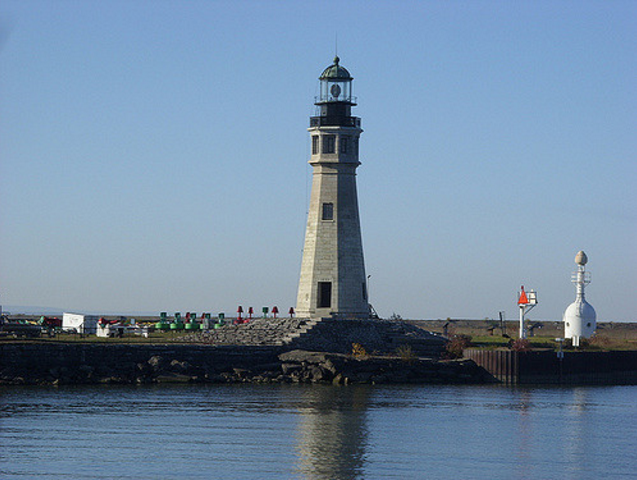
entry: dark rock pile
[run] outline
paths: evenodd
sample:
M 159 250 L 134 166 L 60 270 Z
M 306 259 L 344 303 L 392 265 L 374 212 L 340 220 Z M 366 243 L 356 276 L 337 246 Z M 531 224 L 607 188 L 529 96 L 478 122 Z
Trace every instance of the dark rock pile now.
M 319 322 L 309 331 L 291 342 L 291 347 L 306 350 L 347 354 L 352 352 L 352 347 L 354 343 L 361 345 L 367 352 L 375 355 L 390 354 L 395 354 L 400 347 L 408 347 L 415 356 L 422 357 L 439 358 L 444 351 L 447 341 L 444 337 L 429 332 L 401 321 L 324 319 Z
M 430 359 L 409 359 L 378 357 L 355 358 L 349 355 L 295 350 L 278 355 L 281 362 L 281 374 L 275 377 L 275 381 L 290 383 L 328 383 L 336 385 L 361 384 L 399 384 L 420 383 L 424 384 L 469 383 L 485 383 L 488 379 L 483 370 L 472 362 L 464 360 L 442 362 Z
M 335 353 L 312 352 L 297 350 L 284 352 L 267 349 L 245 351 L 250 347 L 204 347 L 194 351 L 185 345 L 183 349 L 161 348 L 157 351 L 133 345 L 124 348 L 130 351 L 119 361 L 113 362 L 111 358 L 100 356 L 99 347 L 92 345 L 84 346 L 84 350 L 97 350 L 83 355 L 84 361 L 67 361 L 77 356 L 78 345 L 67 345 L 66 357 L 51 358 L 34 369 L 18 362 L 0 369 L 0 385 L 42 384 L 47 385 L 82 384 L 145 384 L 168 383 L 312 383 L 344 385 L 351 384 L 420 383 L 481 383 L 487 380 L 483 370 L 469 360 L 440 362 L 436 360 L 412 357 L 399 358 L 395 357 L 354 356 Z
M 141 384 L 173 381 L 178 382 L 202 382 L 217 379 L 216 375 L 226 372 L 232 372 L 234 368 L 250 369 L 278 361 L 277 355 L 281 353 L 279 348 L 238 347 L 219 347 L 188 345 L 156 345 L 123 344 L 31 343 L 0 345 L 0 384 L 51 384 L 55 385 L 72 384 Z

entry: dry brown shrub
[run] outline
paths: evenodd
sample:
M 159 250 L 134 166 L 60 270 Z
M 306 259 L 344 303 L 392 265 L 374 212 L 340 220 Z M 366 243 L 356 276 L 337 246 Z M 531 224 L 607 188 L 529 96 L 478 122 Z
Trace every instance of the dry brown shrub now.
M 447 359 L 461 358 L 465 349 L 471 346 L 472 337 L 468 335 L 459 334 L 453 336 L 450 341 L 446 346 L 446 352 L 443 357 Z
M 510 345 L 511 350 L 519 352 L 526 352 L 531 350 L 531 345 L 529 341 L 529 340 L 522 338 L 513 341 Z
M 400 345 L 396 350 L 397 355 L 401 358 L 401 360 L 409 364 L 414 363 L 417 359 L 417 357 L 410 345 Z
M 365 348 L 359 343 L 353 343 L 352 346 L 352 356 L 359 359 L 364 359 L 368 357 L 368 354 Z

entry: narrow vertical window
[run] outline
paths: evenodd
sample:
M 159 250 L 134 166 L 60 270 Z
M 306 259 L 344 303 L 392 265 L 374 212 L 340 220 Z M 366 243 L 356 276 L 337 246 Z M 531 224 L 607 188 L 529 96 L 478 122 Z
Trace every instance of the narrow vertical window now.
M 359 152 L 359 140 L 360 139 L 356 138 L 354 140 L 354 155 L 358 156 Z
M 315 155 L 319 153 L 319 137 L 318 135 L 314 135 L 313 137 L 312 135 L 312 155 Z
M 344 154 L 348 154 L 349 152 L 349 137 L 345 136 L 344 137 L 340 137 L 339 141 L 340 145 L 340 153 Z
M 335 135 L 324 135 L 323 138 L 322 153 L 327 154 L 331 154 L 335 153 Z
M 362 290 L 363 300 L 367 300 L 367 292 L 366 283 L 364 282 L 362 282 Z
M 333 220 L 333 203 L 323 203 L 322 206 L 322 220 Z
M 318 282 L 318 289 L 317 308 L 331 308 L 331 292 L 332 282 Z

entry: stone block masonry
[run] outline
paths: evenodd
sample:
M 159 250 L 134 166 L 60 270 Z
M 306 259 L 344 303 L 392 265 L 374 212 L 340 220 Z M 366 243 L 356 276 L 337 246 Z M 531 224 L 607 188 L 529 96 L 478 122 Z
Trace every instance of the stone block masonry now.
M 189 343 L 200 343 L 216 345 L 240 345 L 263 346 L 282 346 L 287 343 L 288 338 L 292 333 L 305 331 L 306 327 L 311 326 L 312 322 L 306 319 L 288 318 L 275 319 L 271 318 L 256 318 L 247 323 L 238 325 L 228 324 L 220 328 L 186 335 L 178 341 Z
M 370 317 L 359 214 L 356 181 L 356 169 L 360 165 L 358 144 L 362 131 L 359 118 L 352 116 L 351 108 L 357 104 L 351 96 L 352 77 L 346 69 L 339 65 L 338 56 L 332 65 L 325 69 L 319 79 L 321 95 L 315 102 L 319 116 L 311 118 L 309 131 L 312 141 L 310 164 L 313 168 L 312 185 L 297 298 L 297 315 L 313 318 L 319 318 L 334 314 L 342 317 L 366 319 Z
M 393 355 L 401 345 L 409 346 L 415 356 L 438 358 L 442 353 L 446 344 L 446 339 L 404 322 L 381 320 L 355 320 L 326 318 L 309 320 L 296 319 L 256 319 L 246 324 L 225 326 L 218 329 L 186 335 L 181 341 L 192 343 L 200 343 L 216 345 L 235 345 L 274 346 L 324 352 L 351 353 L 353 343 L 360 344 L 366 351 Z

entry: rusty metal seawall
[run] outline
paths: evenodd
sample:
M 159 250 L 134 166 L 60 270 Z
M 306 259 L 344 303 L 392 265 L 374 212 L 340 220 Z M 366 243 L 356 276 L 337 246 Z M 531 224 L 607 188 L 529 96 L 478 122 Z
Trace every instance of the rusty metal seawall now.
M 472 360 L 478 365 L 486 370 L 495 380 L 505 384 L 589 384 L 593 385 L 607 384 L 637 384 L 637 351 L 579 352 L 564 352 L 564 357 L 561 361 L 554 351 L 542 351 L 520 352 L 500 350 L 465 349 L 464 357 Z

